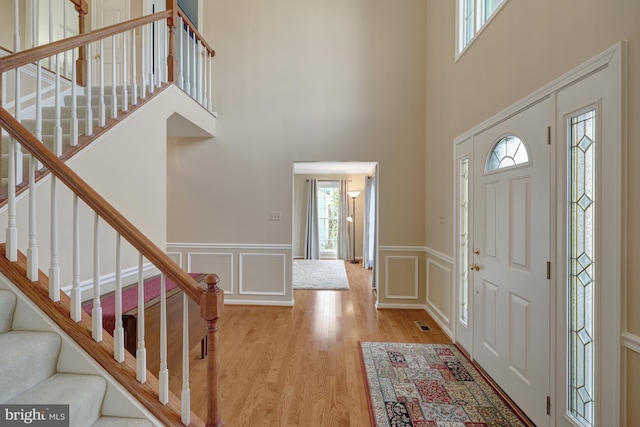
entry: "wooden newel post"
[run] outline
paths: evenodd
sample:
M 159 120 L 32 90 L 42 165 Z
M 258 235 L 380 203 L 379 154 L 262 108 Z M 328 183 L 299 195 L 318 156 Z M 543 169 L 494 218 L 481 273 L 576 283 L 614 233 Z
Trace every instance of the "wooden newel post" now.
M 224 293 L 217 285 L 219 281 L 219 277 L 215 274 L 211 274 L 205 277 L 204 281 L 207 285 L 207 288 L 202 295 L 200 305 L 201 311 L 201 315 L 207 323 L 208 357 L 207 358 L 207 414 L 206 427 L 218 427 L 223 426 L 221 414 L 220 377 L 219 367 L 218 320 L 223 311 L 224 299 Z
M 177 78 L 178 70 L 176 54 L 175 30 L 179 21 L 177 0 L 166 0 L 166 9 L 172 11 L 171 17 L 167 18 L 167 23 L 169 35 L 168 50 L 167 61 L 168 73 L 167 80 L 170 82 L 177 83 Z
M 77 83 L 82 86 L 86 85 L 87 77 L 87 68 L 86 47 L 81 45 L 78 49 L 78 58 L 76 62 Z M 86 15 L 88 11 L 88 5 L 86 1 L 82 0 L 83 1 L 74 2 L 76 11 L 78 12 L 79 26 L 79 34 L 85 33 L 86 29 L 85 27 Z

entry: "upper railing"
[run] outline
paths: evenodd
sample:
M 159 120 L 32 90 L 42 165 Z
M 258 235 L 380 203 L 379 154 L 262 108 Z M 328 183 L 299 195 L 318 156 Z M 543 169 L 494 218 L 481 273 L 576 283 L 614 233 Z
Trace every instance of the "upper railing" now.
M 187 297 L 199 304 L 202 316 L 208 324 L 209 347 L 208 370 L 207 425 L 221 426 L 217 340 L 217 322 L 222 309 L 222 293 L 212 277 L 206 291 L 159 248 L 60 159 L 80 144 L 78 140 L 89 138 L 169 85 L 176 84 L 210 112 L 212 107 L 211 77 L 213 50 L 178 10 L 176 3 L 169 0 L 167 10 L 54 42 L 0 58 L 0 123 L 3 145 L 8 146 L 6 188 L 7 209 L 6 254 L 8 261 L 16 261 L 19 249 L 26 253 L 27 278 L 35 282 L 39 276 L 39 265 L 48 264 L 48 282 L 50 299 L 55 302 L 60 299 L 62 276 L 71 278 L 69 317 L 79 323 L 83 317 L 80 280 L 88 263 L 80 263 L 80 242 L 93 238 L 92 288 L 93 292 L 92 328 L 91 334 L 95 342 L 102 341 L 101 290 L 100 266 L 113 266 L 116 291 L 116 307 L 113 356 L 116 364 L 125 361 L 122 316 L 122 258 L 131 262 L 131 250 L 137 252 L 137 265 L 128 268 L 137 270 L 138 283 L 143 283 L 147 271 L 159 272 L 162 278 L 160 333 L 158 401 L 164 406 L 170 401 L 167 349 L 166 281 L 171 281 L 184 292 L 184 332 L 182 356 L 182 423 L 198 425 L 200 421 L 191 417 L 189 390 L 189 353 Z M 38 259 L 41 235 L 36 234 L 37 216 L 35 178 L 50 173 L 51 189 L 47 199 L 50 204 L 49 232 L 45 239 L 51 260 L 47 264 Z M 61 218 L 72 218 L 72 269 L 65 272 L 60 264 L 59 212 L 65 211 Z M 146 382 L 146 356 L 144 320 L 138 319 L 137 369 L 134 380 Z M 25 238 L 19 239 L 16 190 L 24 188 L 28 188 L 28 225 Z M 63 78 L 62 56 L 67 53 L 77 65 L 83 48 L 86 52 L 86 83 L 82 87 L 78 75 L 83 66 L 71 67 L 70 82 Z M 23 76 L 35 74 L 35 97 L 27 99 L 29 109 L 24 106 L 21 80 Z M 105 247 L 105 233 L 116 235 L 115 255 L 106 259 L 100 250 Z M 48 100 L 43 94 L 42 85 L 46 73 L 51 73 L 52 89 Z M 11 111 L 5 108 L 7 94 L 1 92 L 5 87 L 14 87 Z M 139 316 L 144 317 L 143 286 L 139 286 Z M 173 424 L 162 412 L 149 408 L 157 416 Z M 180 45 L 176 47 L 175 29 L 179 26 Z M 126 388 L 132 379 L 118 378 Z M 18 248 L 18 242 L 27 242 L 25 248 Z M 30 116 L 23 111 L 33 110 Z

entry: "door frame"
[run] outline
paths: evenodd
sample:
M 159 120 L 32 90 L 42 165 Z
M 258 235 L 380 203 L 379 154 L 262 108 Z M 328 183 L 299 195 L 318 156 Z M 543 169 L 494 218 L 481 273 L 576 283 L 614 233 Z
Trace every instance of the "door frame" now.
M 608 348 L 608 353 L 599 352 L 596 366 L 597 388 L 596 425 L 623 425 L 626 402 L 621 401 L 623 381 L 621 357 L 622 327 L 626 321 L 626 306 L 622 305 L 626 279 L 626 213 L 623 192 L 626 188 L 626 133 L 627 53 L 626 42 L 622 41 L 613 46 L 454 139 L 453 143 L 453 175 L 454 189 L 453 210 L 456 220 L 453 227 L 454 275 L 452 290 L 454 321 L 452 328 L 452 340 L 458 343 L 459 313 L 459 285 L 461 268 L 469 268 L 459 264 L 459 162 L 461 158 L 459 151 L 469 156 L 469 147 L 464 148 L 464 143 L 471 144 L 470 162 L 473 158 L 473 138 L 487 129 L 523 111 L 547 97 L 552 99 L 551 113 L 550 142 L 556 146 L 550 153 L 550 226 L 551 258 L 549 346 L 550 356 L 550 425 L 555 426 L 560 418 L 568 420 L 558 402 L 564 403 L 566 391 L 566 381 L 557 381 L 556 373 L 566 361 L 562 340 L 564 335 L 560 332 L 562 319 L 566 318 L 566 310 L 562 272 L 564 235 L 566 228 L 559 208 L 563 206 L 565 193 L 556 189 L 557 179 L 566 177 L 567 165 L 561 162 L 566 135 L 564 126 L 559 126 L 558 116 L 564 113 L 556 111 L 555 95 L 565 88 L 601 70 L 608 70 L 609 86 L 603 90 L 607 98 L 606 120 L 602 125 L 610 142 L 605 155 L 600 160 L 599 186 L 607 189 L 607 200 L 597 221 L 598 225 L 606 223 L 608 232 L 602 239 L 597 248 L 606 247 L 607 257 L 601 261 L 599 277 L 607 277 L 608 291 L 600 295 L 596 308 L 600 341 L 599 348 Z M 468 291 L 470 301 L 474 285 L 470 275 Z M 472 303 L 468 301 L 469 319 L 473 319 Z M 469 200 L 473 200 L 473 184 L 470 180 Z M 474 359 L 473 341 L 467 350 Z M 469 322 L 472 334 L 473 323 Z M 469 212 L 471 218 L 473 206 Z M 609 424 L 602 424 L 605 419 Z

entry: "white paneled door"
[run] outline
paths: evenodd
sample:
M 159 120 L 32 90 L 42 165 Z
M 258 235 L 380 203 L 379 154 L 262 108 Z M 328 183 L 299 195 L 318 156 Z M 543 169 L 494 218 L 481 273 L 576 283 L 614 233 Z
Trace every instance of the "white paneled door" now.
M 107 86 L 122 81 L 122 59 L 123 39 L 122 35 L 117 35 L 113 39 L 109 38 L 104 41 L 102 52 L 101 53 L 98 44 L 93 49 L 93 60 L 92 69 L 94 73 L 93 80 L 94 84 L 98 85 L 100 74 L 100 58 L 103 63 L 102 67 L 104 74 L 104 81 Z M 129 0 L 95 0 L 92 4 L 93 8 L 92 17 L 92 28 L 96 29 L 105 27 L 129 20 L 130 10 Z M 115 62 L 116 76 L 113 75 L 113 68 L 114 62 L 113 57 L 115 47 Z
M 538 426 L 549 425 L 550 419 L 547 413 L 547 397 L 550 393 L 550 309 L 550 283 L 547 269 L 550 256 L 550 146 L 547 142 L 547 129 L 551 116 L 551 101 L 546 99 L 485 130 L 473 137 L 472 199 L 473 213 L 470 243 L 469 266 L 473 284 L 470 301 L 473 306 L 473 357 L 529 417 Z

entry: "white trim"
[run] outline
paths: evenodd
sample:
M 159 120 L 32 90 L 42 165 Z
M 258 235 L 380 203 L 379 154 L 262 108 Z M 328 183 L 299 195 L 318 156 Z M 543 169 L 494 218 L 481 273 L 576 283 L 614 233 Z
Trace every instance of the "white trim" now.
M 184 269 L 183 265 L 183 261 L 182 252 L 165 252 L 169 257 L 176 256 L 177 256 L 178 260 L 177 264 L 183 269 Z
M 174 249 L 178 248 L 189 249 L 227 249 L 272 250 L 292 250 L 292 244 L 244 244 L 222 243 L 178 243 L 174 242 L 172 243 L 167 243 L 165 247 Z
M 456 28 L 455 49 L 456 53 L 455 60 L 456 63 L 475 41 L 508 1 L 509 0 L 503 0 L 496 8 L 491 15 L 479 29 L 475 29 L 478 19 L 478 10 L 474 10 L 474 26 L 475 31 L 473 36 L 465 46 L 461 49 L 460 49 L 462 31 L 461 24 L 461 16 L 460 3 L 465 0 L 456 0 L 456 13 L 455 17 L 456 21 Z
M 256 253 L 239 253 L 239 295 L 252 295 L 275 296 L 286 296 L 286 279 L 287 275 L 286 264 L 286 258 L 285 254 Z M 264 257 L 281 257 L 283 264 L 282 292 L 255 292 L 245 291 L 243 287 L 244 282 L 243 279 L 243 259 L 245 256 Z
M 112 291 L 109 287 L 115 283 L 116 273 L 114 272 L 100 276 L 99 284 L 103 294 Z M 137 282 L 138 266 L 134 266 L 126 269 L 123 269 L 121 273 L 121 277 L 126 284 L 126 278 L 134 277 Z M 81 292 L 92 290 L 93 286 L 93 278 L 80 282 L 80 288 Z M 143 266 L 143 271 L 148 272 L 157 269 L 152 263 L 145 263 Z M 69 295 L 73 285 L 68 285 L 60 289 Z
M 429 279 L 430 275 L 429 276 L 430 265 L 432 264 L 445 271 L 449 274 L 449 281 L 448 285 L 449 297 L 451 298 L 452 273 L 452 269 L 445 266 L 431 259 L 427 259 L 426 266 L 426 280 L 427 284 L 426 289 L 426 298 L 427 306 L 432 308 L 447 324 L 451 324 L 450 316 L 445 315 L 429 298 L 431 288 Z M 450 308 L 451 310 L 451 301 L 449 301 Z
M 263 300 L 259 300 L 253 299 L 249 300 L 227 299 L 225 297 L 224 304 L 227 305 L 235 305 L 258 306 L 265 306 L 288 307 L 294 307 L 294 300 L 288 301 L 281 301 Z
M 204 255 L 214 257 L 224 257 L 229 259 L 230 287 L 229 291 L 223 290 L 226 295 L 233 294 L 234 290 L 234 253 L 204 252 L 187 252 L 187 272 L 192 273 L 191 268 L 191 255 Z M 208 272 L 200 272 L 203 273 L 210 273 Z
M 379 249 L 382 252 L 425 252 L 427 248 L 420 246 L 380 246 Z
M 432 309 L 433 308 L 426 305 L 425 304 L 424 309 L 429 315 L 430 315 L 432 319 L 436 321 L 442 330 L 451 340 L 455 342 L 453 336 L 452 330 L 450 329 L 449 325 L 444 324 L 442 321 L 436 314 Z
M 385 259 L 385 299 L 419 299 L 419 260 L 418 256 L 386 256 Z M 389 260 L 393 259 L 399 260 L 401 259 L 410 260 L 414 260 L 414 295 L 390 295 L 389 292 Z
M 399 309 L 414 310 L 421 309 L 426 311 L 426 307 L 424 304 L 398 303 L 378 303 L 377 308 L 380 309 Z
M 621 334 L 622 340 L 622 344 L 624 347 L 637 353 L 640 353 L 640 336 L 627 332 Z
M 452 256 L 446 255 L 434 249 L 427 247 L 426 246 L 425 251 L 426 253 L 435 257 L 452 265 L 452 267 L 454 263 L 454 259 Z

